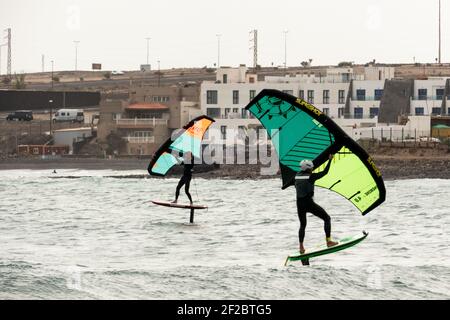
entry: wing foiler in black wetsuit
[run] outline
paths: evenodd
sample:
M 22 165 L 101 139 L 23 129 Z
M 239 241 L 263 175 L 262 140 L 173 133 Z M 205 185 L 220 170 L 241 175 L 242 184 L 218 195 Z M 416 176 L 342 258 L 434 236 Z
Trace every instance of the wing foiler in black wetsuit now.
M 295 184 L 297 196 L 297 204 L 298 216 L 300 221 L 299 238 L 300 243 L 303 243 L 305 235 L 305 231 L 307 223 L 306 217 L 306 213 L 309 212 L 318 217 L 324 220 L 324 228 L 327 239 L 330 239 L 331 235 L 331 221 L 330 217 L 323 208 L 318 205 L 313 201 L 314 191 L 314 182 L 325 176 L 328 172 L 332 161 L 330 160 L 324 170 L 319 173 L 313 173 L 301 171 L 295 175 Z
M 184 168 L 183 176 L 181 178 L 177 186 L 176 190 L 176 194 L 175 201 L 177 201 L 179 196 L 181 187 L 185 184 L 185 192 L 189 199 L 190 203 L 193 203 L 192 198 L 189 192 L 190 184 L 192 178 L 192 174 L 194 165 L 193 160 L 191 161 L 193 162 L 188 164 L 183 162 Z

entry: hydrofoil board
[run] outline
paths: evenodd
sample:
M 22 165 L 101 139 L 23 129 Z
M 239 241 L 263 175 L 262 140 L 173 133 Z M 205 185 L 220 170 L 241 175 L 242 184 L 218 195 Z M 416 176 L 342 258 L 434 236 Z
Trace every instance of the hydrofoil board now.
M 303 265 L 309 265 L 309 259 L 315 257 L 328 254 L 334 253 L 351 247 L 361 242 L 367 237 L 368 233 L 364 231 L 362 233 L 354 236 L 344 238 L 339 241 L 337 245 L 329 247 L 325 244 L 311 250 L 308 250 L 303 254 L 298 253 L 290 255 L 286 258 L 285 267 L 289 261 L 302 261 Z
M 193 205 L 190 204 L 174 203 L 167 201 L 152 200 L 151 202 L 154 204 L 167 207 L 179 208 L 186 209 L 196 209 L 200 210 L 203 209 L 207 209 L 208 207 L 204 205 L 192 204 Z

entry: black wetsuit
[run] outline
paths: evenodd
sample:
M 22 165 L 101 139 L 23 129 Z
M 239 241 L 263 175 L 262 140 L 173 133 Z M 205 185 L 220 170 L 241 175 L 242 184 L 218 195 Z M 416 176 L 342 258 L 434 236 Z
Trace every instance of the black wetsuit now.
M 318 217 L 324 220 L 324 228 L 327 239 L 331 236 L 331 221 L 330 217 L 323 208 L 318 205 L 313 201 L 314 191 L 314 185 L 315 181 L 320 179 L 328 173 L 331 162 L 330 160 L 323 172 L 317 173 L 312 173 L 300 171 L 295 177 L 295 184 L 297 195 L 297 204 L 298 216 L 300 221 L 299 238 L 300 243 L 303 243 L 305 235 L 305 229 L 307 224 L 306 213 L 309 212 Z
M 177 201 L 180 193 L 180 190 L 183 185 L 185 185 L 185 192 L 189 199 L 191 203 L 193 202 L 191 196 L 189 192 L 190 184 L 192 178 L 192 174 L 194 165 L 193 163 L 189 164 L 182 163 L 184 164 L 184 172 L 177 186 L 176 191 L 176 199 Z

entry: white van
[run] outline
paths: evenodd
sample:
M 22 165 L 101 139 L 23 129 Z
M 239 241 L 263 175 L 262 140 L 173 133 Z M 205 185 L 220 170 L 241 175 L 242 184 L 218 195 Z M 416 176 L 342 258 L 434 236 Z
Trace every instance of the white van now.
M 53 121 L 54 122 L 67 121 L 83 123 L 84 121 L 84 111 L 81 109 L 60 109 L 54 114 L 52 119 Z

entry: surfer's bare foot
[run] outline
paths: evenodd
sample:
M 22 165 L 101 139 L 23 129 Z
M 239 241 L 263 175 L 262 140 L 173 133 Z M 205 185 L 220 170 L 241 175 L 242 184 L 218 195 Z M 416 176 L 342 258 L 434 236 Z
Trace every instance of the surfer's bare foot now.
M 306 250 L 305 249 L 303 245 L 300 245 L 299 252 L 300 250 L 300 254 L 304 254 Z
M 328 241 L 327 242 L 327 247 L 331 247 L 337 245 L 338 243 L 339 242 L 335 242 L 330 240 Z

